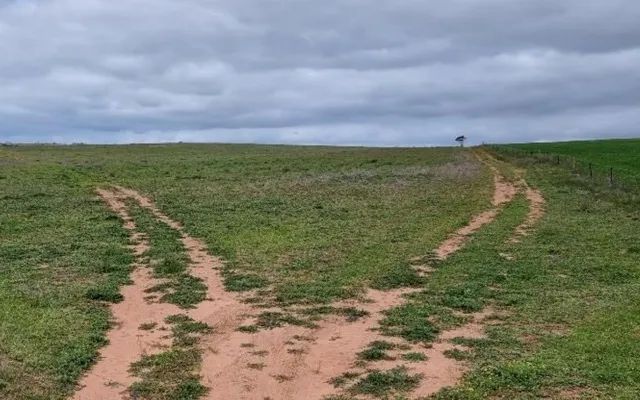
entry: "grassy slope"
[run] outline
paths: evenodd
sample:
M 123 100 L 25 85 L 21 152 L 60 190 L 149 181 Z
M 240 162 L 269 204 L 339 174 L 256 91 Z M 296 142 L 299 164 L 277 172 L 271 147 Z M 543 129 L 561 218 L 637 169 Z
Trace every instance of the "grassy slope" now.
M 316 148 L 261 146 L 183 145 L 177 146 L 77 147 L 0 147 L 1 178 L 0 219 L 0 397 L 10 399 L 59 399 L 70 391 L 79 374 L 94 358 L 108 324 L 108 314 L 99 301 L 117 301 L 117 288 L 125 279 L 131 257 L 126 248 L 127 237 L 117 220 L 92 193 L 96 186 L 114 182 L 127 185 L 152 195 L 164 212 L 181 221 L 192 235 L 205 239 L 211 248 L 227 257 L 236 274 L 228 274 L 228 285 L 235 289 L 269 282 L 282 302 L 326 301 L 333 297 L 354 295 L 363 285 L 386 287 L 416 283 L 407 262 L 410 257 L 427 253 L 452 230 L 465 223 L 470 215 L 487 205 L 490 193 L 489 176 L 469 155 L 454 149 L 396 149 Z M 171 257 L 172 246 L 158 248 L 161 258 Z
M 610 167 L 614 167 L 617 176 L 619 174 L 640 183 L 640 145 L 640 139 L 621 139 L 619 140 L 604 140 L 543 143 L 514 144 L 508 146 L 515 148 L 528 151 L 566 155 L 574 157 L 578 160 L 587 163 L 591 162 L 602 171 L 606 171 Z

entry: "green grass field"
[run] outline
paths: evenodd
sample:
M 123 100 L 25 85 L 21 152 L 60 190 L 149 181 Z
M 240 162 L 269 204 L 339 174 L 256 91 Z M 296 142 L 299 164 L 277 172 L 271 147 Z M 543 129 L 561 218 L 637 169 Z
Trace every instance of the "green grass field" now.
M 95 360 L 109 326 L 108 302 L 119 301 L 118 288 L 127 281 L 133 258 L 126 246 L 129 240 L 119 221 L 96 196 L 95 188 L 115 184 L 133 188 L 153 198 L 162 211 L 183 224 L 188 234 L 202 239 L 211 251 L 228 261 L 223 272 L 227 290 L 236 292 L 257 289 L 275 305 L 317 305 L 360 296 L 366 289 L 421 288 L 407 303 L 390 311 L 382 324 L 387 333 L 430 344 L 441 330 L 459 323 L 455 313 L 479 311 L 488 305 L 505 312 L 500 324 L 487 326 L 487 338 L 470 341 L 471 351 L 451 356 L 466 358 L 472 367 L 459 386 L 434 395 L 438 399 L 637 398 L 640 394 L 640 271 L 638 237 L 640 213 L 636 204 L 619 201 L 615 194 L 591 190 L 582 179 L 552 165 L 526 162 L 509 153 L 501 156 L 505 169 L 525 168 L 527 182 L 541 189 L 547 201 L 547 211 L 533 233 L 515 245 L 506 241 L 528 210 L 522 196 L 506 207 L 497 220 L 474 236 L 467 247 L 441 263 L 428 278 L 417 277 L 409 260 L 428 255 L 447 236 L 489 206 L 493 190 L 491 173 L 469 150 L 452 148 L 395 149 L 183 144 L 177 145 L 85 146 L 0 146 L 0 399 L 63 399 L 71 395 L 79 377 Z M 184 275 L 184 256 L 171 235 L 140 210 L 135 211 L 151 238 L 156 274 L 168 279 L 177 294 L 163 300 L 187 308 L 203 296 L 197 282 Z M 575 156 L 601 163 L 614 162 L 630 176 L 640 176 L 640 141 L 611 141 L 596 143 L 521 145 L 517 147 Z M 352 389 L 386 398 L 385 383 L 407 391 L 416 382 L 396 371 L 370 374 Z M 162 382 L 163 370 L 142 373 Z M 142 384 L 137 388 L 153 394 L 157 387 Z M 137 368 L 155 360 L 143 359 Z M 184 399 L 201 390 L 196 386 Z
M 606 173 L 610 167 L 614 167 L 614 173 L 622 178 L 630 180 L 635 184 L 640 183 L 640 154 L 637 150 L 640 146 L 640 139 L 615 139 L 611 140 L 601 140 L 543 143 L 532 143 L 508 145 L 508 147 L 536 153 L 542 153 L 572 157 L 584 164 L 592 163 L 596 169 L 602 173 Z

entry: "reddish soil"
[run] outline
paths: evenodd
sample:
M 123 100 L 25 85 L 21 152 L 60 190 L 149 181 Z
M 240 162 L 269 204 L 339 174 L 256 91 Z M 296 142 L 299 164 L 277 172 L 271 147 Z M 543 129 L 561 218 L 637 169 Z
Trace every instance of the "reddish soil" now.
M 262 330 L 256 333 L 229 332 L 222 337 L 212 338 L 205 352 L 203 366 L 203 383 L 207 386 L 214 388 L 207 398 L 212 399 L 319 399 L 335 390 L 328 381 L 351 367 L 355 353 L 365 347 L 369 342 L 369 335 L 364 333 L 376 326 L 380 311 L 400 304 L 402 299 L 399 294 L 393 301 L 386 295 L 375 296 L 382 292 L 372 292 L 371 302 L 362 307 L 372 313 L 369 317 L 353 322 L 348 322 L 343 318 L 331 317 L 321 321 L 319 328 L 307 328 L 296 326 L 286 326 L 269 330 Z

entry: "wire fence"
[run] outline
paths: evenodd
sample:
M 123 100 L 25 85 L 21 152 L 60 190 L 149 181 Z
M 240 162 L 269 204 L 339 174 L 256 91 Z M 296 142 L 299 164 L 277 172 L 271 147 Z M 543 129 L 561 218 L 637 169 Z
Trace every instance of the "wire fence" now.
M 640 192 L 640 178 L 630 175 L 623 170 L 610 165 L 583 160 L 570 155 L 531 151 L 504 145 L 492 145 L 488 147 L 497 153 L 515 159 L 524 164 L 544 164 L 553 165 L 568 170 L 575 175 L 590 181 L 595 185 L 604 186 L 613 189 L 632 192 Z

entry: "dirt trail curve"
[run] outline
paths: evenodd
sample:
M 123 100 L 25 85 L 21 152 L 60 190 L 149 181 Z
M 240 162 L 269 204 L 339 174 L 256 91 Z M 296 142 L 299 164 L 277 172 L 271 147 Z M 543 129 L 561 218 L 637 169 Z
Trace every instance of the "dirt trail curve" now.
M 460 347 L 451 343 L 450 339 L 457 337 L 482 337 L 482 321 L 493 312 L 489 310 L 470 315 L 468 324 L 443 333 L 430 348 L 405 342 L 397 338 L 383 337 L 377 329 L 384 311 L 402 304 L 406 295 L 417 289 L 382 291 L 371 290 L 366 294 L 367 302 L 355 301 L 343 302 L 335 306 L 355 306 L 368 312 L 368 316 L 353 322 L 337 316 L 326 317 L 314 328 L 287 326 L 250 333 L 238 331 L 238 327 L 253 322 L 258 311 L 242 301 L 242 297 L 225 291 L 219 272 L 223 261 L 209 254 L 202 242 L 189 236 L 180 224 L 162 213 L 151 200 L 130 189 L 115 187 L 109 190 L 103 189 L 97 192 L 112 210 L 119 215 L 130 234 L 137 262 L 132 277 L 133 284 L 123 288 L 124 301 L 111 307 L 116 326 L 108 334 L 109 344 L 102 349 L 100 360 L 83 379 L 74 400 L 128 399 L 127 389 L 135 380 L 128 372 L 129 365 L 144 355 L 158 352 L 170 344 L 170 338 L 160 336 L 162 330 L 146 331 L 138 329 L 141 322 L 154 322 L 163 327 L 166 316 L 184 313 L 213 327 L 213 333 L 201 339 L 203 358 L 201 372 L 202 383 L 210 389 L 206 399 L 296 400 L 301 399 L 318 400 L 337 393 L 337 389 L 328 381 L 346 372 L 366 372 L 355 365 L 356 355 L 375 340 L 393 341 L 425 354 L 428 361 L 407 364 L 408 372 L 422 374 L 424 378 L 411 396 L 426 396 L 457 383 L 466 370 L 465 364 L 445 356 L 445 351 Z M 144 290 L 156 284 L 144 255 L 149 245 L 147 238 L 137 228 L 126 207 L 126 199 L 134 200 L 158 219 L 181 234 L 181 240 L 190 258 L 190 273 L 202 279 L 208 288 L 207 298 L 194 309 L 186 312 L 170 304 L 146 301 Z M 435 251 L 437 258 L 444 259 L 463 247 L 471 235 L 496 218 L 500 211 L 526 186 L 513 184 L 504 178 L 482 151 L 476 155 L 493 170 L 495 189 L 491 208 L 478 215 L 444 241 Z M 524 235 L 541 216 L 541 205 L 539 211 L 531 212 L 516 233 Z M 387 369 L 403 364 L 400 360 L 372 363 L 368 367 Z M 526 190 L 532 205 L 544 202 Z M 425 266 L 416 266 L 417 271 L 425 275 L 431 270 Z

